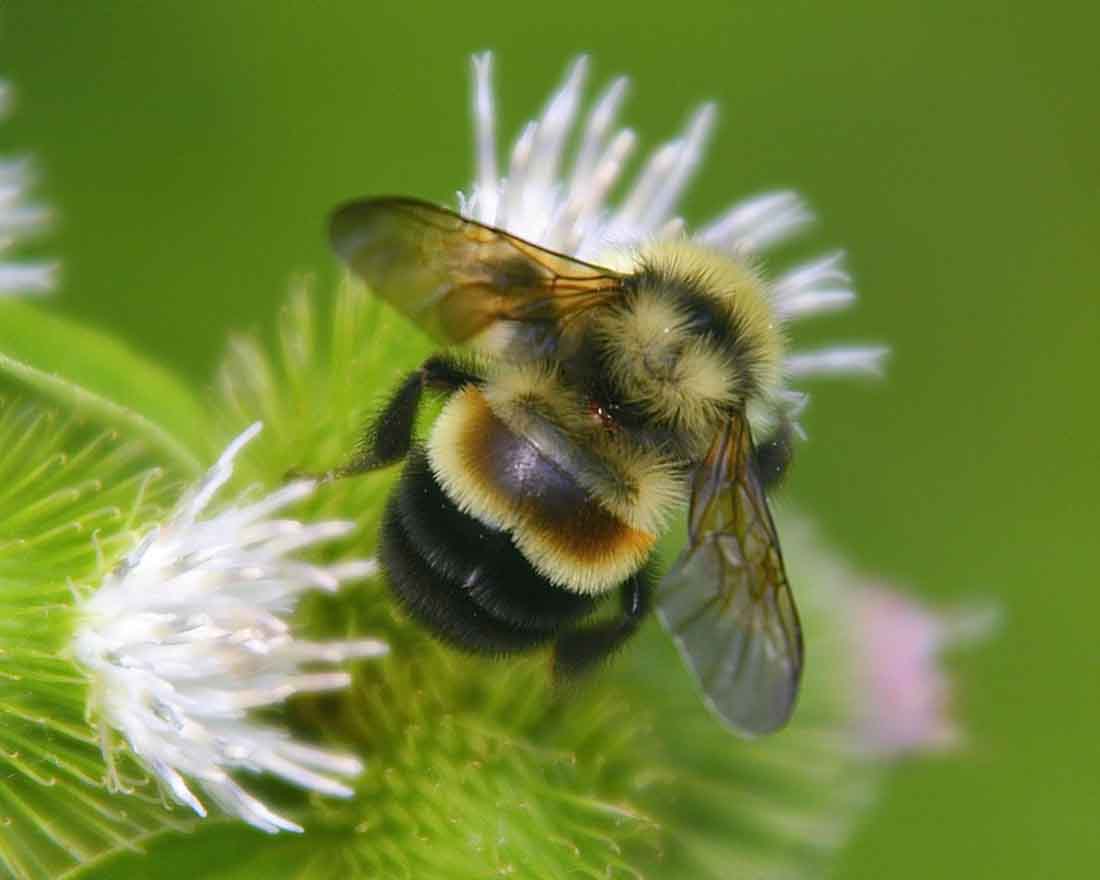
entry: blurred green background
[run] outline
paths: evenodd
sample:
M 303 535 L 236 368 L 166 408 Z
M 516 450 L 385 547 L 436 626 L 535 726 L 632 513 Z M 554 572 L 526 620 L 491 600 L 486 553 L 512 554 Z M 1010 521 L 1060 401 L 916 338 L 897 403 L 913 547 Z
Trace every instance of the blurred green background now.
M 626 71 L 635 83 L 625 118 L 651 143 L 670 136 L 696 101 L 717 98 L 724 112 L 704 173 L 685 205 L 689 220 L 704 220 L 739 196 L 775 186 L 796 186 L 824 217 L 807 246 L 846 246 L 862 298 L 856 311 L 797 328 L 799 344 L 844 339 L 888 341 L 894 352 L 886 383 L 815 388 L 802 455 L 788 492 L 859 566 L 940 603 L 995 597 L 1005 610 L 996 640 L 955 660 L 969 745 L 957 756 L 906 763 L 836 872 L 840 878 L 1092 876 L 1099 862 L 1100 704 L 1095 557 L 1100 461 L 1095 407 L 1100 321 L 1097 256 L 1100 135 L 1097 6 L 1048 4 L 681 2 L 664 6 L 560 0 L 551 4 L 339 2 L 6 2 L 0 5 L 0 70 L 18 89 L 17 113 L 2 129 L 2 150 L 34 152 L 59 221 L 44 247 L 64 259 L 64 286 L 50 306 L 111 330 L 198 380 L 207 382 L 228 330 L 270 326 L 293 272 L 336 276 L 319 231 L 328 208 L 350 194 L 395 192 L 449 201 L 471 176 L 467 57 L 473 50 L 496 49 L 503 137 L 536 111 L 575 52 L 592 52 L 596 79 Z

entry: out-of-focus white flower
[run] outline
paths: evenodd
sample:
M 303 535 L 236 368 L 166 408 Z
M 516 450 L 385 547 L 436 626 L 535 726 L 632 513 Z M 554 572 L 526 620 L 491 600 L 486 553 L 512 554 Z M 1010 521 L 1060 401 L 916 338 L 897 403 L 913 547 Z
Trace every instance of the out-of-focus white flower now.
M 686 234 L 684 221 L 677 214 L 678 205 L 701 162 L 717 114 L 713 104 L 704 104 L 690 116 L 682 134 L 653 152 L 616 207 L 607 200 L 638 140 L 630 129 L 616 129 L 616 118 L 628 87 L 625 77 L 613 80 L 585 116 L 570 163 L 565 160 L 580 113 L 588 60 L 582 56 L 571 65 L 561 87 L 551 96 L 541 116 L 526 125 L 513 146 L 505 173 L 499 171 L 490 53 L 473 58 L 476 176 L 468 194 L 459 193 L 460 212 L 471 218 L 503 229 L 549 249 L 597 263 L 606 252 Z M 734 205 L 691 235 L 697 241 L 753 263 L 762 252 L 795 236 L 814 218 L 802 199 L 792 191 L 766 192 Z M 831 253 L 788 271 L 769 281 L 777 319 L 789 321 L 845 308 L 856 299 L 840 253 Z M 879 374 L 887 348 L 853 345 L 788 355 L 784 368 L 789 378 L 842 374 Z M 801 393 L 785 392 L 794 416 L 804 402 Z
M 111 738 L 117 733 L 176 800 L 204 817 L 206 810 L 188 783 L 193 782 L 222 809 L 267 832 L 303 830 L 248 793 L 230 776 L 232 771 L 268 772 L 308 790 L 344 798 L 354 792 L 336 777 L 353 777 L 362 770 L 359 759 L 296 741 L 281 729 L 255 721 L 249 711 L 281 703 L 296 693 L 340 689 L 351 682 L 347 671 L 311 671 L 303 667 L 381 655 L 387 646 L 373 639 L 316 643 L 295 638 L 287 621 L 302 593 L 312 590 L 336 591 L 344 581 L 372 574 L 374 563 L 358 561 L 320 567 L 294 558 L 296 551 L 348 534 L 355 525 L 341 521 L 306 523 L 273 515 L 312 493 L 311 481 L 294 482 L 259 500 L 201 518 L 214 496 L 232 474 L 235 456 L 260 429 L 258 422 L 230 444 L 214 467 L 162 525 L 150 532 L 81 606 L 81 623 L 74 636 L 73 654 L 91 677 L 90 709 L 99 722 L 105 756 L 113 774 Z
M 57 265 L 49 262 L 13 262 L 5 259 L 8 252 L 23 240 L 40 229 L 48 219 L 48 213 L 43 207 L 27 202 L 27 194 L 33 181 L 30 163 L 25 159 L 2 159 L 0 163 L 0 298 L 15 293 L 45 293 L 53 288 Z M 0 82 L 0 119 L 7 115 L 11 99 L 10 90 L 6 83 Z
M 861 653 L 856 671 L 862 679 L 858 738 L 869 754 L 886 759 L 912 753 L 942 751 L 958 746 L 962 735 L 950 712 L 952 689 L 943 654 L 952 647 L 988 635 L 995 623 L 996 611 L 991 608 L 941 614 L 898 592 L 884 587 L 863 587 L 853 597 L 855 641 Z

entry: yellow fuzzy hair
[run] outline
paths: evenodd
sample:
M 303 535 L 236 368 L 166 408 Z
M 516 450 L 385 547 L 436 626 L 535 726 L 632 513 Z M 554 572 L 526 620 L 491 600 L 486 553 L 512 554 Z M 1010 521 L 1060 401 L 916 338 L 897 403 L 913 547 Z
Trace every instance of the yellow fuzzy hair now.
M 655 417 L 674 424 L 689 435 L 708 435 L 717 430 L 723 410 L 732 405 L 746 405 L 750 390 L 767 399 L 781 383 L 780 369 L 785 343 L 782 330 L 770 304 L 770 294 L 764 281 L 750 266 L 688 241 L 654 244 L 635 255 L 635 269 L 646 267 L 659 277 L 681 278 L 727 313 L 749 344 L 740 347 L 753 358 L 749 363 L 738 364 L 709 340 L 688 336 L 688 317 L 659 287 L 640 287 L 629 308 L 608 310 L 594 318 L 594 329 L 603 339 L 611 356 L 609 365 L 622 389 Z
M 646 533 L 632 530 L 624 533 L 625 540 L 611 547 L 598 556 L 578 555 L 570 544 L 562 540 L 560 535 L 549 531 L 527 528 L 513 532 L 513 540 L 522 553 L 539 573 L 555 584 L 576 593 L 591 595 L 603 593 L 616 587 L 638 571 L 645 563 L 655 547 L 656 538 Z
M 446 494 L 462 511 L 494 529 L 508 530 L 518 525 L 518 518 L 512 506 L 478 480 L 469 477 L 474 464 L 469 458 L 466 435 L 482 407 L 480 390 L 472 386 L 465 386 L 449 399 L 433 425 L 427 444 L 428 461 L 434 475 Z
M 767 387 L 780 381 L 780 370 L 786 343 L 781 324 L 772 307 L 772 295 L 764 278 L 749 262 L 732 258 L 728 255 L 694 242 L 684 240 L 653 244 L 642 250 L 638 259 L 645 264 L 670 274 L 694 279 L 702 289 L 736 316 L 743 331 L 756 342 L 760 352 L 761 386 Z

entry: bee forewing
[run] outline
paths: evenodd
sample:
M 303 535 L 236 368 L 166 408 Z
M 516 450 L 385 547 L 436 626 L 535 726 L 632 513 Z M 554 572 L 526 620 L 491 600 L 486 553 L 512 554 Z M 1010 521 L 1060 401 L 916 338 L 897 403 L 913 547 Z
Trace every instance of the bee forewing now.
M 442 342 L 450 344 L 469 342 L 497 324 L 518 325 L 512 334 L 485 335 L 502 355 L 518 335 L 531 347 L 550 349 L 564 320 L 621 293 L 622 275 L 548 251 L 502 231 L 477 223 L 445 209 L 410 198 L 365 198 L 347 203 L 335 211 L 330 222 L 330 240 L 335 251 L 373 290 Z
M 777 537 L 762 489 L 751 466 L 752 443 L 746 422 L 737 418 L 724 435 L 717 439 L 696 477 L 692 501 L 690 543 L 660 584 L 657 600 L 658 614 L 702 688 L 708 705 L 737 731 L 753 736 L 780 728 L 789 719 L 797 696 L 802 664 L 802 641 L 798 616 L 782 564 Z

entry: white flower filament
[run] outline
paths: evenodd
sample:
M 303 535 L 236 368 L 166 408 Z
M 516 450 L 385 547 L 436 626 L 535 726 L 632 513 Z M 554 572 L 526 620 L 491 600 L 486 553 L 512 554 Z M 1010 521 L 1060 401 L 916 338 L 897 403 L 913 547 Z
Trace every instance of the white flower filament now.
M 257 423 L 232 442 L 202 482 L 183 500 L 169 521 L 151 531 L 81 606 L 82 623 L 74 638 L 74 655 L 92 677 L 91 709 L 99 720 L 105 755 L 110 759 L 110 731 L 115 730 L 175 799 L 204 817 L 207 811 L 186 780 L 192 780 L 222 809 L 265 831 L 302 831 L 300 826 L 274 812 L 239 786 L 230 773 L 235 770 L 270 773 L 303 788 L 331 796 L 349 797 L 354 791 L 336 777 L 353 777 L 363 769 L 357 757 L 297 742 L 283 730 L 257 722 L 248 715 L 251 710 L 276 705 L 298 693 L 342 689 L 351 682 L 346 671 L 311 671 L 304 664 L 331 664 L 383 654 L 387 647 L 375 638 L 317 643 L 296 638 L 287 620 L 302 593 L 311 590 L 336 591 L 344 581 L 372 575 L 375 564 L 360 560 L 322 567 L 292 558 L 291 553 L 348 534 L 355 525 L 342 521 L 307 523 L 273 516 L 313 492 L 312 481 L 294 482 L 253 503 L 203 518 L 206 509 L 233 472 L 234 459 L 261 428 Z

